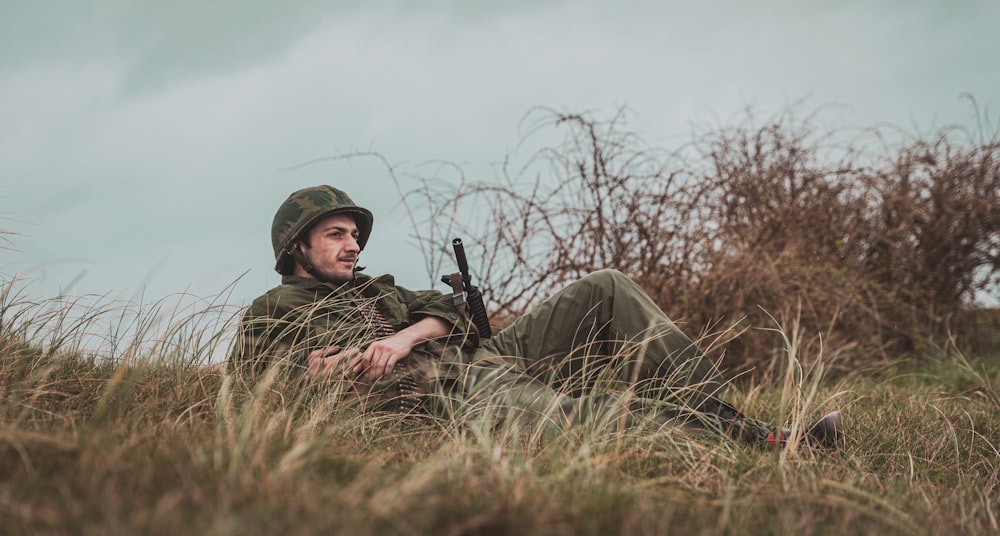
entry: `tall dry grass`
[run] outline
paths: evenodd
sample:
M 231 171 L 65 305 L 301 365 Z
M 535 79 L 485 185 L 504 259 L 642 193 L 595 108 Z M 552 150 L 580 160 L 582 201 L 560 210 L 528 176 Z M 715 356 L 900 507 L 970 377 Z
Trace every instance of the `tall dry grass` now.
M 217 302 L 164 319 L 162 309 L 115 303 L 36 298 L 7 284 L 0 303 L 0 518 L 6 534 L 314 534 L 547 534 L 780 533 L 979 534 L 1000 531 L 1000 426 L 996 421 L 1000 373 L 995 361 L 979 361 L 951 347 L 928 354 L 925 366 L 867 370 L 833 382 L 824 377 L 821 355 L 809 355 L 802 325 L 771 325 L 784 345 L 774 384 L 727 394 L 748 411 L 777 422 L 802 423 L 835 402 L 845 412 L 850 432 L 846 448 L 836 452 L 814 451 L 796 443 L 781 452 L 747 449 L 716 436 L 644 425 L 618 430 L 583 425 L 556 431 L 531 422 L 483 423 L 473 410 L 453 419 L 408 419 L 392 414 L 366 412 L 334 384 L 303 389 L 279 364 L 250 386 L 210 361 L 227 339 L 203 319 L 228 314 Z M 118 333 L 103 353 L 87 352 L 99 333 Z

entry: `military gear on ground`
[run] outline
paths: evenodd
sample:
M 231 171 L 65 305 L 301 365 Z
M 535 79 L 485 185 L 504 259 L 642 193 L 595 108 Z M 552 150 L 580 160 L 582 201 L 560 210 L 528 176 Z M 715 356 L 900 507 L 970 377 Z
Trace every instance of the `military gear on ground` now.
M 364 249 L 373 227 L 373 216 L 370 211 L 357 205 L 346 193 L 333 187 L 324 185 L 306 188 L 294 192 L 281 204 L 274 217 L 271 230 L 271 239 L 276 262 L 275 270 L 282 275 L 291 275 L 295 267 L 291 252 L 296 243 L 320 218 L 333 214 L 344 213 L 354 217 L 359 231 L 358 242 L 360 248 Z

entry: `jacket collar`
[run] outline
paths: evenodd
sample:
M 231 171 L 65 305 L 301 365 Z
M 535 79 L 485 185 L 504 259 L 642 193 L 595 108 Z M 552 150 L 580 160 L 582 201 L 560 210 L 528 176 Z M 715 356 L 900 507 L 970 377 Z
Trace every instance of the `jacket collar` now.
M 348 291 L 354 288 L 358 285 L 370 281 L 371 277 L 361 274 L 356 274 L 355 279 L 351 282 L 337 285 L 337 284 L 325 282 L 310 278 L 292 275 L 283 275 L 281 279 L 281 284 L 293 286 L 308 290 L 318 290 L 327 293 L 332 293 Z

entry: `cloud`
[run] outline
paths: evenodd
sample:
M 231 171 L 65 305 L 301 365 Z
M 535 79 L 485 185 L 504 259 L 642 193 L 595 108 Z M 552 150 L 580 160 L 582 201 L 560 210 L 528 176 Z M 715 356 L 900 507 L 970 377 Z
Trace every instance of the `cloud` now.
M 471 180 L 487 179 L 525 131 L 522 122 L 533 106 L 609 115 L 623 105 L 630 109 L 628 126 L 655 144 L 683 144 L 689 123 L 736 116 L 748 103 L 771 111 L 808 97 L 816 104 L 840 102 L 849 108 L 848 122 L 967 122 L 971 110 L 957 96 L 967 90 L 994 107 L 998 99 L 1000 36 L 991 27 L 1000 11 L 995 2 L 879 4 L 848 2 L 816 6 L 797 2 L 462 2 L 458 3 L 264 2 L 104 2 L 93 4 L 55 0 L 48 2 L 4 2 L 0 7 L 0 172 L 7 215 L 24 222 L 18 267 L 47 265 L 52 279 L 72 280 L 84 264 L 91 270 L 77 288 L 97 292 L 149 283 L 151 294 L 179 291 L 196 282 L 210 293 L 252 268 L 236 298 L 248 299 L 275 281 L 268 235 L 272 212 L 290 191 L 309 184 L 334 183 L 375 211 L 379 224 L 366 261 L 373 271 L 394 272 L 409 286 L 426 286 L 427 276 L 412 268 L 416 250 L 388 170 L 376 159 L 329 161 L 289 171 L 284 169 L 318 158 L 371 149 L 385 155 L 403 181 L 432 169 L 427 162 L 456 161 Z M 517 156 L 526 158 L 537 144 L 558 141 L 560 133 L 548 130 Z

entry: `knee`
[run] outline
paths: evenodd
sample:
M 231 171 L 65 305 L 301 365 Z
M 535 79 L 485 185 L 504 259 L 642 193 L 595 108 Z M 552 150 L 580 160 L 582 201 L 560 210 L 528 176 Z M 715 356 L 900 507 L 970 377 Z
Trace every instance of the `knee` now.
M 602 269 L 587 274 L 564 288 L 560 293 L 566 292 L 580 300 L 585 296 L 593 303 L 597 303 L 609 301 L 613 302 L 617 295 L 636 284 L 619 271 L 614 269 Z
M 619 271 L 615 269 L 601 269 L 585 276 L 582 280 L 590 284 L 601 287 L 613 288 L 624 282 L 632 282 L 629 278 Z
M 620 293 L 624 290 L 632 287 L 634 282 L 618 270 L 614 269 L 603 269 L 590 273 L 580 279 L 577 283 L 587 289 L 590 294 L 597 297 L 601 300 L 612 298 Z

